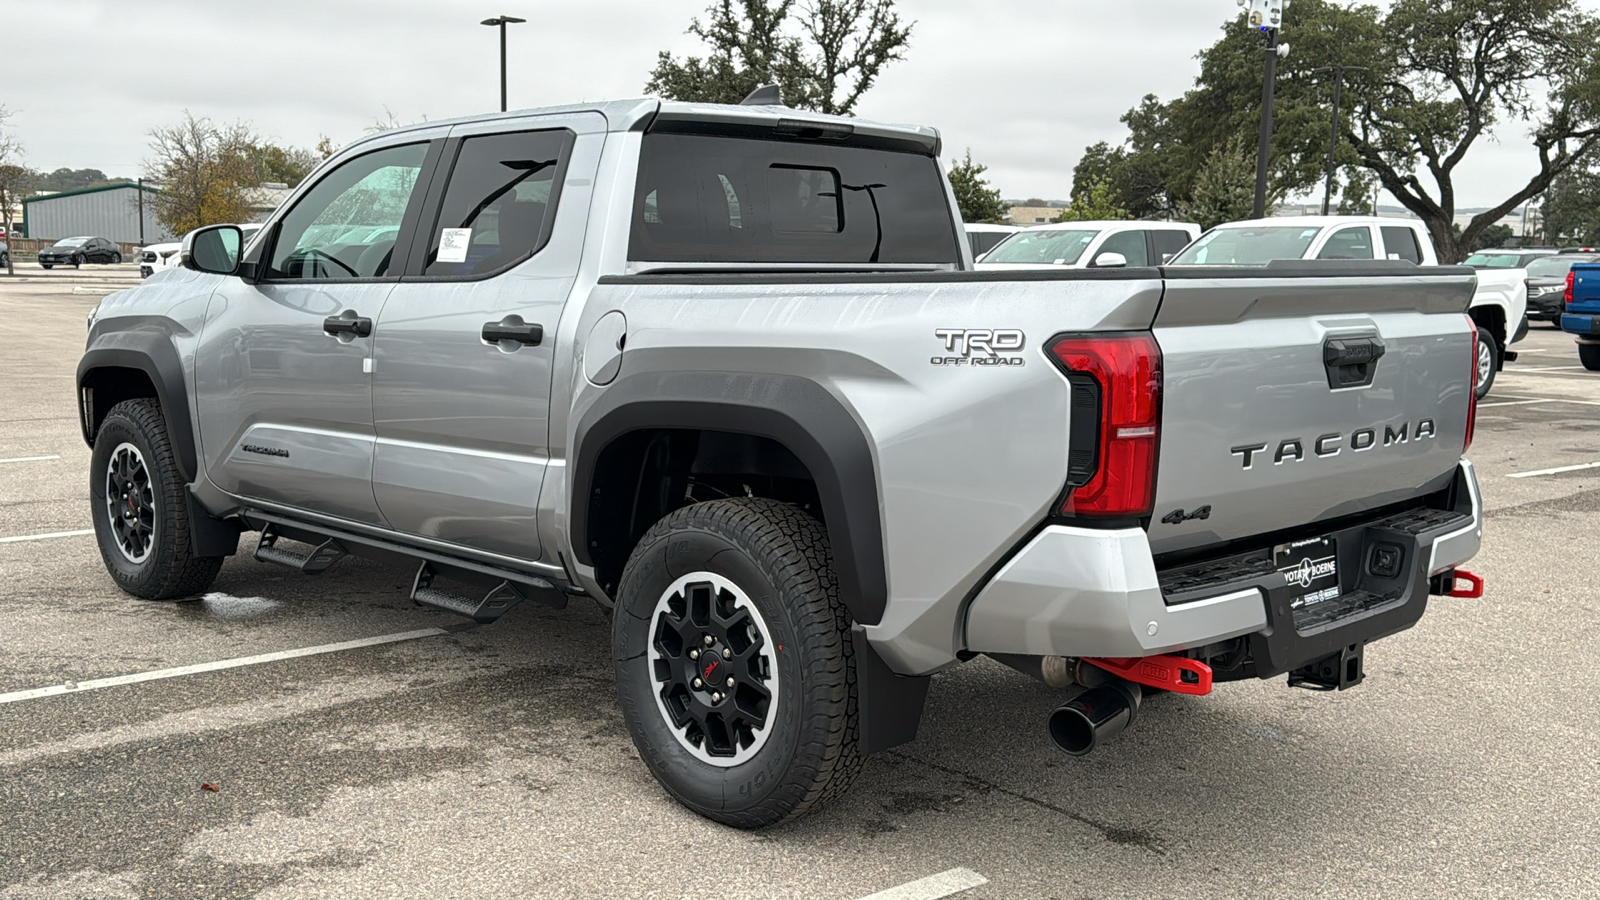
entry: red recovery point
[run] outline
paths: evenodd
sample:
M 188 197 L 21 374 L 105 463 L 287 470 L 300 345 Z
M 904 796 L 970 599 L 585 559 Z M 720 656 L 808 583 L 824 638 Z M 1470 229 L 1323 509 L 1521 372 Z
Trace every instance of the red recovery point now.
M 1147 657 L 1125 658 L 1082 658 L 1083 661 L 1132 682 L 1177 693 L 1205 696 L 1212 690 L 1213 672 L 1210 666 L 1200 661 L 1169 655 L 1156 655 Z
M 1452 589 L 1448 592 L 1448 596 L 1455 598 L 1474 599 L 1483 597 L 1485 582 L 1484 578 L 1474 573 L 1460 569 L 1454 569 L 1453 576 Z M 1466 586 L 1461 585 L 1463 581 L 1467 583 Z

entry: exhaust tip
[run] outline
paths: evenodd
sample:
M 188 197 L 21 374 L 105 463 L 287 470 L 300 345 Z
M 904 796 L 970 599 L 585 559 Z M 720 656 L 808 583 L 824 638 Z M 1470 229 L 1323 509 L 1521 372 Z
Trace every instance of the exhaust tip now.
M 1138 686 L 1118 679 L 1116 683 L 1105 684 L 1085 691 L 1052 712 L 1047 722 L 1051 738 L 1064 753 L 1076 756 L 1088 754 L 1101 742 L 1118 734 L 1134 720 L 1142 692 Z
M 1074 708 L 1069 704 L 1058 708 L 1048 717 L 1049 734 L 1059 749 L 1070 755 L 1078 756 L 1085 755 L 1092 751 L 1096 744 L 1095 729 L 1083 712 Z

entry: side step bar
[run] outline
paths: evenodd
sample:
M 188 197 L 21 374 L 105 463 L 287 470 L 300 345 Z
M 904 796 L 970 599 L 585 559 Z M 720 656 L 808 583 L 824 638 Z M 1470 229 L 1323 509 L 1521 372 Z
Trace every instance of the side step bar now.
M 258 545 L 254 553 L 254 558 L 259 561 L 283 565 L 309 575 L 320 575 L 348 555 L 346 548 L 336 539 L 328 538 L 314 548 L 309 554 L 303 555 L 277 547 L 276 542 L 281 536 L 275 525 L 268 524 L 261 531 Z
M 508 579 L 502 580 L 479 599 L 475 599 L 438 588 L 434 586 L 442 567 L 457 580 L 463 580 L 460 573 L 449 573 L 447 568 L 424 560 L 420 565 L 411 590 L 411 599 L 418 605 L 441 609 L 471 618 L 479 624 L 490 624 L 513 607 L 529 598 L 529 593 L 543 605 L 564 609 L 567 597 L 547 582 L 520 585 Z

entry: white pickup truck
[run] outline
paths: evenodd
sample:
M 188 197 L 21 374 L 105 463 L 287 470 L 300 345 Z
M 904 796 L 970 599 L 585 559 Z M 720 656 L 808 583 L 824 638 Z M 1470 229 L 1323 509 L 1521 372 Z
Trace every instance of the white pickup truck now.
M 1277 259 L 1375 259 L 1406 260 L 1423 267 L 1440 265 L 1426 228 L 1420 221 L 1377 217 L 1301 216 L 1243 221 L 1221 225 L 1206 232 L 1172 259 L 1169 265 L 1262 265 Z M 1478 330 L 1477 396 L 1486 396 L 1502 364 L 1517 357 L 1507 348 L 1524 337 L 1528 327 L 1526 316 L 1526 270 L 1519 268 L 1477 269 L 1477 284 L 1469 310 Z

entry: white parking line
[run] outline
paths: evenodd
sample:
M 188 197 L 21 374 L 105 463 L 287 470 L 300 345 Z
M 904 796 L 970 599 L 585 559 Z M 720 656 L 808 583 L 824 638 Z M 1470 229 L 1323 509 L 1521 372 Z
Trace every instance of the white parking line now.
M 93 529 L 78 530 L 6 537 L 0 537 L 0 544 L 43 540 L 88 535 L 95 533 Z
M 1600 468 L 1600 462 L 1588 463 L 1516 473 L 1511 473 L 1506 477 L 1520 478 L 1547 475 L 1589 469 Z
M 1580 365 L 1565 365 L 1562 366 L 1517 367 L 1514 371 L 1521 373 L 1543 372 L 1573 370 L 1583 370 L 1587 367 Z
M 934 900 L 956 894 L 987 883 L 986 878 L 971 870 L 963 868 L 954 868 L 949 870 L 860 898 L 860 900 Z
M 1522 400 L 1504 401 L 1488 403 L 1478 403 L 1477 409 L 1484 409 L 1502 406 L 1522 405 L 1558 402 L 1552 399 L 1532 399 L 1528 400 Z
M 43 461 L 56 460 L 60 459 L 60 455 L 46 455 L 44 456 L 37 456 L 0 459 L 0 464 L 26 462 Z
M 0 694 L 0 704 L 10 703 L 66 694 L 119 686 L 255 665 L 302 657 L 417 639 L 450 633 L 440 627 L 419 630 L 316 646 L 132 674 Z

